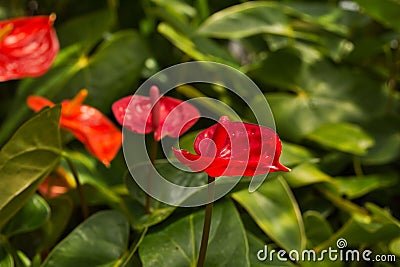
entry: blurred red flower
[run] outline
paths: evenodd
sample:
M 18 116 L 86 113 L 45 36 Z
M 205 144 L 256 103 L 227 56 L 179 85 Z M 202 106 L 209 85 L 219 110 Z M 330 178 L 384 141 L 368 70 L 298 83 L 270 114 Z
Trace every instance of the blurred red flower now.
M 43 16 L 23 17 L 0 21 L 0 81 L 23 78 L 28 76 L 33 77 L 39 76 L 45 73 L 51 66 L 59 50 L 59 44 L 55 30 L 53 28 L 53 24 L 56 16 L 53 14 L 49 16 Z
M 277 134 L 272 130 L 266 127 L 248 123 L 236 122 L 230 122 L 227 116 L 223 116 L 216 125 L 211 126 L 198 134 L 194 142 L 194 147 L 196 154 L 192 154 L 184 150 L 173 149 L 175 155 L 181 163 L 189 167 L 196 172 L 205 171 L 210 177 L 229 176 L 251 176 L 278 171 L 291 171 L 279 162 L 282 147 L 281 142 Z
M 131 131 L 142 134 L 154 132 L 154 139 L 157 141 L 161 140 L 165 136 L 178 137 L 188 130 L 198 119 L 200 115 L 199 111 L 193 106 L 178 99 L 169 97 L 159 96 L 159 91 L 156 86 L 152 86 L 150 90 L 150 97 L 141 96 L 139 95 L 127 96 L 115 102 L 112 106 L 113 113 L 118 123 L 122 125 Z
M 74 99 L 70 100 L 64 100 L 62 103 L 62 107 L 60 123 L 61 127 L 73 133 L 75 137 L 85 145 L 86 149 L 107 166 L 109 166 L 110 162 L 119 150 L 122 142 L 122 136 L 120 130 L 104 115 L 98 110 L 90 106 L 82 104 L 88 93 L 86 89 L 82 89 Z M 28 96 L 27 103 L 30 108 L 36 112 L 47 106 L 51 107 L 55 104 L 44 97 L 38 96 Z

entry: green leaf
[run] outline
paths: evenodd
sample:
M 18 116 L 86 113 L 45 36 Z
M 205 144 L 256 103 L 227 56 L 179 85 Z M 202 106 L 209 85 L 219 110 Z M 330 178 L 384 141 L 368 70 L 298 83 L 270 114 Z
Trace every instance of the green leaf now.
M 360 127 L 358 125 L 346 123 L 327 123 L 318 128 L 308 135 L 307 138 L 320 144 L 325 147 L 334 149 L 345 152 L 352 153 L 358 155 L 362 155 L 367 153 L 367 149 L 374 144 L 374 140 Z
M 3 239 L 2 241 L 0 238 L 0 267 L 14 267 L 14 260 L 12 256 L 6 249 L 4 245 Z
M 33 194 L 39 184 L 49 173 L 58 164 L 61 152 L 60 136 L 59 129 L 60 107 L 57 106 L 53 108 L 44 110 L 28 121 L 18 129 L 10 140 L 2 148 L 0 152 L 0 227 L 4 225 L 17 211 L 21 209 Z
M 44 226 L 42 226 L 40 230 L 40 234 L 43 239 L 40 245 L 40 248 L 48 250 L 54 246 L 60 238 L 66 229 L 70 220 L 73 210 L 73 203 L 71 199 L 66 196 L 61 196 L 49 200 L 49 203 L 51 210 L 50 218 L 49 219 Z
M 305 147 L 295 144 L 287 142 L 282 142 L 282 153 L 280 159 L 280 161 L 283 165 L 288 166 L 292 166 L 306 162 L 306 161 L 309 162 L 315 159 L 315 157 L 313 153 Z
M 94 266 L 115 266 L 120 261 L 127 249 L 129 232 L 129 222 L 119 212 L 111 210 L 99 212 L 95 214 L 76 228 L 51 251 L 42 266 L 43 267 L 58 266 L 56 267 L 69 266 L 81 267 Z
M 400 237 L 399 237 L 395 239 L 390 242 L 389 247 L 390 251 L 395 254 L 395 255 L 400 256 Z
M 113 22 L 113 17 L 111 11 L 107 9 L 104 9 L 90 13 L 85 13 L 83 16 L 75 17 L 67 21 L 57 28 L 57 32 L 59 39 L 61 48 L 63 48 L 73 44 L 79 43 L 84 51 L 89 52 L 89 50 L 93 48 L 93 46 L 101 40 L 107 31 L 111 30 Z
M 289 25 L 287 16 L 283 12 L 280 6 L 273 2 L 249 2 L 227 8 L 212 15 L 199 27 L 198 32 L 203 35 L 220 38 L 241 38 L 257 34 L 264 33 L 293 36 L 291 27 Z
M 262 61 L 260 67 L 249 73 L 249 75 L 253 76 L 262 81 L 270 85 L 278 87 L 284 89 L 288 89 L 293 91 L 297 91 L 302 78 L 305 74 L 304 75 L 305 67 L 305 63 L 302 55 L 299 50 L 292 47 L 286 47 L 270 53 L 266 59 Z
M 377 189 L 385 188 L 394 185 L 398 181 L 399 175 L 391 173 L 381 173 L 377 174 L 374 174 L 362 176 L 350 177 L 340 177 L 334 178 L 337 184 L 341 194 L 342 194 L 351 199 L 360 197 L 369 193 Z
M 174 45 L 179 49 L 195 60 L 206 61 L 213 61 L 229 65 L 234 67 L 238 67 L 237 63 L 229 53 L 222 47 L 212 40 L 205 37 L 196 35 L 192 36 L 188 36 L 182 33 L 177 31 L 172 27 L 168 24 L 163 22 L 158 25 L 158 31 L 163 35 Z
M 299 165 L 293 168 L 291 172 L 283 174 L 283 176 L 288 183 L 292 187 L 299 187 L 309 185 L 311 184 L 324 182 L 333 183 L 335 182 L 331 177 L 316 167 L 316 165 L 311 163 L 306 162 Z
M 400 4 L 398 1 L 388 0 L 382 0 L 378 1 L 372 0 L 355 0 L 355 2 L 361 6 L 368 15 L 369 15 L 386 26 L 393 28 L 398 31 L 400 31 L 400 18 L 398 15 L 400 11 Z
M 108 114 L 112 103 L 121 97 L 133 93 L 132 86 L 140 77 L 145 60 L 149 57 L 148 49 L 142 38 L 135 31 L 129 30 L 123 30 L 109 35 L 89 56 L 83 53 L 81 45 L 75 44 L 61 50 L 54 65 L 46 74 L 34 79 L 24 79 L 20 85 L 17 96 L 12 103 L 9 113 L 2 125 L 2 131 L 0 131 L 0 144 L 2 144 L 9 136 L 28 115 L 30 111 L 26 104 L 26 98 L 30 95 L 41 95 L 47 97 L 52 101 L 56 103 L 64 100 L 73 98 L 81 88 L 86 88 L 90 92 L 84 104 L 92 105 L 104 113 Z
M 275 119 L 276 125 L 281 137 L 285 140 L 298 142 L 314 130 L 326 123 L 347 122 L 357 122 L 360 124 L 371 119 L 373 109 L 373 116 L 378 116 L 384 113 L 387 100 L 387 96 L 380 82 L 370 75 L 361 71 L 355 71 L 346 67 L 335 66 L 324 60 L 310 62 L 305 64 L 301 71 L 301 76 L 294 80 L 292 78 L 288 81 L 294 81 L 290 87 L 286 85 L 285 89 L 293 91 L 292 93 L 282 92 L 267 93 L 266 97 L 270 106 Z M 264 73 L 264 82 L 274 85 L 275 83 L 269 75 L 265 75 L 264 68 L 260 68 L 257 75 Z M 283 68 L 290 68 L 290 65 L 280 67 Z M 304 55 L 303 58 L 304 62 L 308 56 Z M 363 91 L 358 89 L 363 87 Z
M 311 248 L 329 239 L 333 232 L 332 228 L 327 221 L 319 212 L 315 211 L 308 211 L 303 214 L 303 217 L 307 239 L 308 247 Z
M 288 186 L 282 177 L 279 177 L 270 181 L 264 183 L 257 191 L 250 193 L 246 190 L 232 194 L 233 198 L 242 206 L 246 209 L 261 229 L 273 240 L 281 247 L 288 251 L 293 250 L 301 251 L 305 246 L 306 241 L 303 223 L 298 205 Z
M 145 237 L 139 248 L 139 253 L 143 262 L 143 266 L 149 267 L 153 266 L 160 267 L 165 266 L 184 267 L 196 265 L 201 238 L 203 223 L 204 211 L 198 211 L 187 216 L 169 225 L 160 231 L 149 234 Z M 208 249 L 207 250 L 205 266 L 249 266 L 248 249 L 246 234 L 241 221 L 239 215 L 232 202 L 224 200 L 216 203 L 214 205 Z
M 110 107 L 114 101 L 126 95 L 134 93 L 132 86 L 140 76 L 145 61 L 149 56 L 148 48 L 141 37 L 134 30 L 122 30 L 108 36 L 99 46 L 93 54 L 88 57 L 82 57 L 78 60 L 82 66 L 79 71 L 72 77 L 68 81 L 64 86 L 62 91 L 60 91 L 55 101 L 61 101 L 67 98 L 72 98 L 81 88 L 87 88 L 89 93 L 85 103 L 95 107 L 105 113 L 109 113 Z
M 273 256 L 272 260 L 268 257 L 263 262 L 263 257 L 267 256 L 266 254 L 265 256 L 265 246 L 267 246 L 267 253 L 276 248 L 277 247 L 272 244 L 265 244 L 264 242 L 254 235 L 248 232 L 247 233 L 247 237 L 249 245 L 249 250 L 250 266 L 253 267 L 261 267 L 268 266 L 272 267 L 287 266 L 291 267 L 296 266 L 289 261 L 279 261 L 277 257 L 277 253 L 273 254 Z M 257 257 L 259 252 L 260 256 L 261 260 Z M 262 250 L 264 251 L 260 253 L 261 249 Z
M 347 243 L 347 247 L 355 247 L 360 244 L 366 245 L 370 244 L 371 245 L 381 242 L 387 242 L 396 238 L 400 237 L 400 222 L 395 218 L 386 210 L 383 209 L 372 203 L 367 203 L 366 206 L 371 215 L 364 215 L 352 214 L 352 217 L 337 231 L 325 242 L 317 247 L 316 249 L 320 251 L 325 248 L 331 246 L 335 249 L 336 245 L 336 241 L 340 238 L 346 239 Z
M 395 116 L 383 116 L 371 119 L 364 127 L 368 132 L 373 137 L 375 141 L 375 145 L 369 149 L 368 154 L 362 157 L 362 162 L 366 164 L 374 165 L 385 164 L 396 160 L 400 155 L 400 118 Z
M 343 9 L 339 8 L 335 5 L 325 3 L 311 2 L 297 2 L 293 1 L 291 2 L 287 2 L 282 5 L 285 11 L 288 15 L 296 17 L 302 20 L 303 23 L 310 23 L 310 29 L 315 25 L 317 25 L 328 31 L 341 35 L 348 34 L 349 30 L 343 22 L 343 16 L 345 12 Z
M 124 200 L 123 207 L 131 221 L 132 227 L 137 230 L 142 230 L 147 227 L 157 224 L 166 219 L 176 208 L 175 206 L 171 206 L 152 198 L 151 201 L 151 205 L 152 213 L 147 215 L 144 208 L 146 199 L 145 192 L 141 189 L 133 178 L 129 174 L 125 178 L 125 183 L 132 198 L 125 198 Z M 207 175 L 204 173 L 190 173 L 182 171 L 176 168 L 168 162 L 162 161 L 157 161 L 155 165 L 156 168 L 159 173 L 168 180 L 178 185 L 188 187 L 203 185 L 207 183 Z M 178 204 L 186 200 L 186 195 L 182 195 L 177 192 L 164 192 L 170 195 L 169 199 L 171 199 Z M 137 173 L 143 173 L 143 175 L 148 175 L 148 165 L 140 166 L 134 171 Z
M 11 219 L 5 226 L 2 231 L 5 235 L 10 236 L 26 232 L 29 232 L 38 228 L 44 224 L 48 220 L 50 216 L 50 208 L 46 201 L 41 197 L 35 193 L 28 201 Z

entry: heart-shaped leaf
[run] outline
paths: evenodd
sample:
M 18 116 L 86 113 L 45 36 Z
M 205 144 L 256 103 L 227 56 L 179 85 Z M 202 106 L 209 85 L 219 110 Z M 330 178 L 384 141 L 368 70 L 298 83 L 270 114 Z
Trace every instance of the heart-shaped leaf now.
M 73 266 L 77 267 L 98 266 L 113 266 L 121 260 L 127 250 L 129 233 L 129 224 L 125 217 L 118 212 L 113 210 L 109 210 L 96 213 L 83 223 L 76 228 L 63 240 L 54 248 L 43 263 L 42 267 L 49 267 L 53 266 L 62 267 Z
M 170 267 L 168 266 L 180 267 L 195 266 L 197 261 L 198 252 L 200 245 L 204 213 L 202 210 L 191 214 L 167 226 L 161 231 L 155 232 L 146 236 L 139 248 L 139 253 L 145 267 Z M 248 249 L 246 234 L 240 219 L 239 215 L 232 202 L 224 200 L 215 204 L 212 218 L 210 236 L 206 257 L 205 266 L 249 266 Z

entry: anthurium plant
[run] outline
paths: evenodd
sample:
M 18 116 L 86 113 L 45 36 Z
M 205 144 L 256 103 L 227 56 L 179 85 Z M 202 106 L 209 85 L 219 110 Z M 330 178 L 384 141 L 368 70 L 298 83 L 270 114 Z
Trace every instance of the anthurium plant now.
M 30 1 L 0 1 L 0 267 L 72 267 L 102 266 L 147 267 L 192 267 L 325 266 L 329 267 L 384 266 L 400 266 L 400 21 L 400 2 L 391 0 L 315 1 L 295 1 L 123 0 Z M 260 90 L 257 97 L 249 97 L 251 91 L 240 78 L 220 79 L 223 74 L 213 69 L 208 74 L 215 84 L 200 82 L 195 71 L 188 73 L 183 69 L 173 77 L 158 73 L 184 62 L 212 62 L 239 72 Z M 166 86 L 186 75 L 192 77 L 193 82 Z M 128 164 L 127 157 L 144 158 L 150 159 L 133 166 Z M 182 205 L 197 197 L 202 201 L 199 205 Z M 261 107 L 273 115 L 256 113 Z M 162 201 L 165 195 L 175 206 Z M 263 180 L 253 191 L 252 183 Z M 126 143 L 133 138 L 141 143 Z

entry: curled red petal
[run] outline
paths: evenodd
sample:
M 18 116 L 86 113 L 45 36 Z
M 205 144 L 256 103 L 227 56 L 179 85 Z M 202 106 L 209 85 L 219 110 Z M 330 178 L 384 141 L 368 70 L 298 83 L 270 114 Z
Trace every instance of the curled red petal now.
M 53 23 L 55 19 L 55 14 L 48 16 L 44 16 L 24 17 L 0 21 L 0 81 L 23 78 L 24 77 L 35 77 L 44 74 L 51 66 L 59 50 L 59 44 L 55 30 L 53 28 Z
M 104 115 L 99 110 L 87 105 L 82 105 L 72 113 L 65 114 L 65 111 L 70 101 L 67 100 L 62 102 L 62 114 L 60 122 L 61 127 L 70 131 L 85 145 L 86 149 L 96 157 L 104 164 L 108 166 L 119 150 L 122 142 L 122 138 L 120 130 Z
M 38 112 L 45 107 L 53 107 L 54 105 L 54 103 L 49 100 L 48 99 L 41 96 L 35 96 L 31 95 L 33 96 L 28 96 L 27 101 L 27 103 L 28 107 L 32 109 L 33 111 Z

